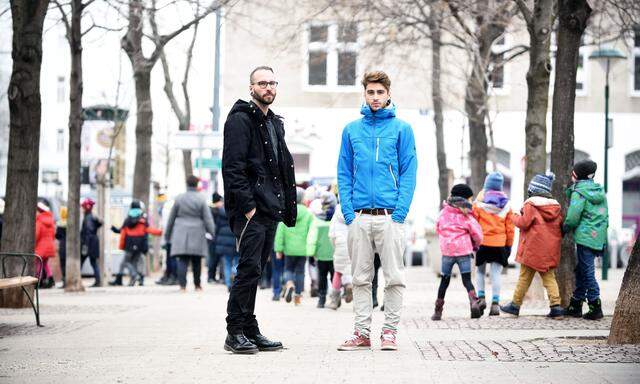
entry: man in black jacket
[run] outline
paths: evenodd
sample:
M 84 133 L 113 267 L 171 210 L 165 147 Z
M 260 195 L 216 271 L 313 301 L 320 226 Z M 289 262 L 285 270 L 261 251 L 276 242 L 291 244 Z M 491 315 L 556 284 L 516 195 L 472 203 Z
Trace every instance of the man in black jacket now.
M 296 215 L 296 190 L 293 160 L 284 140 L 284 125 L 281 117 L 274 114 L 269 108 L 275 97 L 278 83 L 271 68 L 263 66 L 254 69 L 250 75 L 250 102 L 238 100 L 230 111 L 225 124 L 222 167 L 225 195 L 225 206 L 231 228 L 236 238 L 236 247 L 241 254 L 235 279 L 230 292 L 227 308 L 227 336 L 224 349 L 236 353 L 251 353 L 282 349 L 282 344 L 268 339 L 261 334 L 254 312 L 257 287 L 261 273 L 272 251 L 277 223 L 282 220 L 287 226 L 294 226 Z

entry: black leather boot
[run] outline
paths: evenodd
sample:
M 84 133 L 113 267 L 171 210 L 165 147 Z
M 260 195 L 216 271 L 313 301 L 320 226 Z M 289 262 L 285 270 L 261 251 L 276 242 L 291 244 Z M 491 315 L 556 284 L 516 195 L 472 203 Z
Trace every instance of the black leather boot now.
M 225 341 L 224 346 L 224 350 L 232 352 L 235 354 L 256 354 L 259 350 L 257 346 L 246 338 L 244 334 L 240 333 L 241 334 L 228 334 Z
M 272 341 L 267 338 L 261 334 L 254 335 L 247 335 L 247 339 L 252 343 L 257 346 L 259 351 L 274 351 L 282 349 L 283 347 L 282 343 L 277 341 Z
M 122 280 L 122 276 L 121 274 L 117 274 L 114 280 L 109 282 L 108 284 L 111 286 L 121 286 L 123 285 Z

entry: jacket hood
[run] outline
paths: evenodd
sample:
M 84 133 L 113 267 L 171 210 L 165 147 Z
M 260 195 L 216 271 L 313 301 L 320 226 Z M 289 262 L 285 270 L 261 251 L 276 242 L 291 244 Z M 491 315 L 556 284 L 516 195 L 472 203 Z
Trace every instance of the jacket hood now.
M 591 203 L 595 205 L 602 203 L 606 199 L 606 195 L 603 188 L 600 184 L 596 183 L 592 180 L 579 180 L 575 185 L 575 191 L 579 193 L 587 200 Z
M 145 223 L 145 219 L 141 216 L 128 216 L 125 220 L 123 224 L 123 226 L 125 226 L 129 228 L 133 228 L 140 223 Z
M 498 215 L 501 218 L 505 218 L 511 210 L 511 205 L 509 200 L 507 199 L 504 206 L 500 207 L 494 204 L 483 202 L 485 201 L 476 201 L 475 203 L 478 208 L 483 210 L 490 214 Z
M 37 216 L 37 221 L 39 222 L 46 227 L 55 227 L 55 221 L 51 212 L 50 212 L 44 211 L 46 212 L 40 212 Z
M 239 113 L 253 114 L 257 107 L 253 103 L 238 99 L 232 107 L 229 113 L 229 117 L 234 114 Z M 269 108 L 267 115 L 270 116 L 274 114 L 272 110 Z
M 540 196 L 533 196 L 525 201 L 525 204 L 529 203 L 529 204 L 533 205 L 540 214 L 544 221 L 549 222 L 554 220 L 558 218 L 561 214 L 561 206 L 557 200 Z
M 484 194 L 483 202 L 490 205 L 493 205 L 501 209 L 505 207 L 509 201 L 509 199 L 504 192 L 501 191 L 487 190 Z
M 461 208 L 452 205 L 448 202 L 445 202 L 443 205 L 443 212 L 448 214 L 452 214 L 465 215 L 461 209 Z
M 391 118 L 396 117 L 396 107 L 393 103 L 389 106 L 385 108 L 379 110 L 374 113 L 367 104 L 363 103 L 361 107 L 361 114 L 366 118 L 364 119 L 369 119 L 374 117 L 382 119 Z

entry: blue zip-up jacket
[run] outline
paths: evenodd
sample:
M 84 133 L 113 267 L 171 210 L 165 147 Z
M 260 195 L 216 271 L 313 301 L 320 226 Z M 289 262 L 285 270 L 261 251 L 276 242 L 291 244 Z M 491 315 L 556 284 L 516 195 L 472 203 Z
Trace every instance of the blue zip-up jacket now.
M 366 208 L 382 208 L 393 209 L 392 219 L 396 222 L 403 223 L 409 211 L 416 183 L 417 162 L 414 135 L 410 125 L 396 117 L 396 108 L 393 106 L 373 112 L 366 104 L 361 107 L 362 118 L 348 124 L 343 131 L 341 148 L 338 163 L 338 184 L 342 210 L 346 223 L 350 224 L 355 218 L 355 210 Z

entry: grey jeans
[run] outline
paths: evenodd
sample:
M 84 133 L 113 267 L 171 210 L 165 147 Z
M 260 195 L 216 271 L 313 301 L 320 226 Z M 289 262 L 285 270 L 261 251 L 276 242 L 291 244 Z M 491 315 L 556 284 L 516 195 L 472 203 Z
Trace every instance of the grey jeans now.
M 356 219 L 349 225 L 348 242 L 349 252 L 352 258 L 353 289 L 355 320 L 355 328 L 360 334 L 369 336 L 373 310 L 372 295 L 372 282 L 374 275 L 374 254 L 379 253 L 385 282 L 384 295 L 384 311 L 385 319 L 383 330 L 397 331 L 403 300 L 403 294 L 405 287 L 405 280 L 403 256 L 406 244 L 404 224 L 393 222 L 390 215 L 378 216 L 363 214 L 357 214 Z

